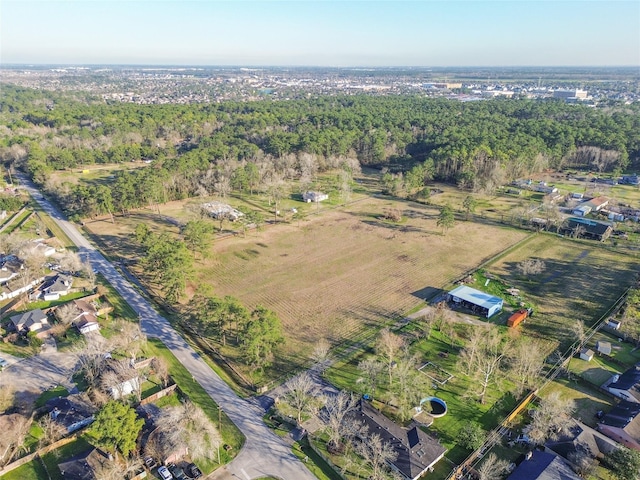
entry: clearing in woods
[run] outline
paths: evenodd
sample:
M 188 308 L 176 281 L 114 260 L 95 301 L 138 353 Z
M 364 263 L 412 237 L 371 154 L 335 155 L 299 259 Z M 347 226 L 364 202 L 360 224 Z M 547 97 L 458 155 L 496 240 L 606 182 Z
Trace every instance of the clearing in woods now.
M 299 226 L 295 223 L 248 234 L 246 239 L 239 238 L 215 243 L 213 256 L 199 267 L 195 284 L 209 283 L 217 295 L 233 295 L 250 307 L 261 304 L 275 311 L 281 318 L 287 340 L 284 355 L 279 355 L 277 370 L 299 366 L 309 358 L 314 342 L 325 336 L 334 346 L 358 339 L 392 319 L 397 318 L 419 305 L 430 287 L 440 288 L 475 266 L 525 237 L 527 232 L 477 223 L 460 221 L 443 236 L 437 224 L 438 209 L 416 203 L 370 198 L 351 205 L 346 209 L 327 212 L 318 217 L 311 216 Z M 403 221 L 399 224 L 385 222 L 380 215 L 389 207 L 403 210 Z

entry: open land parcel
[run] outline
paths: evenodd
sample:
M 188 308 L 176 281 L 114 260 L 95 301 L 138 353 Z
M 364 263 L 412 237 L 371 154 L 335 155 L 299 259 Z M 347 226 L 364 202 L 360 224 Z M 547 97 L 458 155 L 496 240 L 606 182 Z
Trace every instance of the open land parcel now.
M 370 344 L 379 328 L 392 322 L 418 306 L 430 295 L 527 237 L 526 232 L 483 220 L 480 215 L 470 222 L 459 222 L 443 236 L 437 225 L 438 210 L 430 206 L 404 201 L 371 197 L 345 207 L 265 229 L 216 241 L 210 258 L 198 261 L 196 277 L 189 289 L 193 294 L 196 285 L 210 284 L 217 295 L 234 295 L 248 306 L 262 304 L 275 311 L 282 320 L 287 341 L 267 375 L 272 379 L 306 364 L 313 345 L 319 338 L 327 338 L 336 346 Z M 486 271 L 509 286 L 519 288 L 528 301 L 535 306 L 536 314 L 520 328 L 522 334 L 543 339 L 549 351 L 572 344 L 570 324 L 579 318 L 591 326 L 635 279 L 638 260 L 591 242 L 574 241 L 547 234 L 538 234 L 483 267 Z M 465 422 L 475 418 L 486 430 L 496 426 L 515 403 L 509 382 L 496 384 L 483 406 L 463 396 L 467 384 L 454 379 L 439 392 L 450 403 L 451 415 L 437 421 L 432 428 L 452 451 L 447 456 L 454 462 L 462 461 L 465 451 L 455 447 L 456 434 Z M 135 244 L 130 241 L 132 228 L 141 218 L 177 234 L 178 226 L 148 210 L 135 212 L 129 218 L 117 219 L 115 226 L 107 221 L 93 222 L 87 226 L 95 234 L 111 235 L 110 244 L 130 246 L 122 252 L 123 256 L 135 256 Z M 464 327 L 460 326 L 456 341 L 436 334 L 427 344 L 416 344 L 415 349 L 424 355 L 424 359 L 455 372 L 456 353 L 465 341 Z M 338 386 L 356 390 L 356 358 L 335 367 L 343 372 L 330 376 Z M 564 387 L 563 392 L 573 391 L 585 413 L 602 406 L 602 398 L 587 388 L 572 389 Z M 540 258 L 548 266 L 541 275 L 524 278 L 517 271 L 517 263 L 530 258 Z M 403 221 L 396 223 L 385 221 L 383 211 L 390 208 L 402 209 Z M 218 345 L 232 361 L 239 359 L 239 351 Z M 176 218 L 185 213 L 181 201 L 170 205 Z M 448 350 L 454 353 L 445 360 L 437 354 Z

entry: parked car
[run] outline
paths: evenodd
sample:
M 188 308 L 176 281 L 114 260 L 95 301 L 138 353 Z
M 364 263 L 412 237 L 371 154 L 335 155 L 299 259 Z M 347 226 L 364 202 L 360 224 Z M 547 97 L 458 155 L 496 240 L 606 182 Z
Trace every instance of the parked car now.
M 144 462 L 146 466 L 149 470 L 152 470 L 157 464 L 157 463 L 153 457 L 149 456 L 148 456 L 144 458 Z
M 168 469 L 175 479 L 180 480 L 188 480 L 188 478 L 185 473 L 183 469 L 179 467 L 174 464 L 168 464 Z
M 164 480 L 172 480 L 173 476 L 169 470 L 164 466 L 160 466 L 157 472 L 161 479 Z
M 198 466 L 193 463 L 192 463 L 187 466 L 186 471 L 187 475 L 191 478 L 196 479 L 202 476 L 202 473 Z
M 0 370 L 5 367 L 9 365 L 8 364 L 7 360 L 0 358 Z

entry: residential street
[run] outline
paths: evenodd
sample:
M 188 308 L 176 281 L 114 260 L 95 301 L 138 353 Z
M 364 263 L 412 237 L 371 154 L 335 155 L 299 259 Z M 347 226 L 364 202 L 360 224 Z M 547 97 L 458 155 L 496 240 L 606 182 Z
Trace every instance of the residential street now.
M 287 480 L 312 480 L 316 478 L 292 453 L 289 446 L 262 423 L 263 410 L 249 402 L 237 396 L 171 326 L 168 321 L 157 313 L 153 308 L 136 290 L 82 235 L 73 225 L 69 222 L 46 200 L 40 194 L 26 177 L 20 175 L 21 183 L 78 247 L 81 258 L 88 258 L 93 268 L 102 274 L 139 314 L 143 331 L 149 336 L 160 339 L 172 352 L 192 375 L 238 427 L 246 437 L 245 445 L 235 460 L 225 468 L 226 472 L 214 473 L 213 478 L 236 478 L 246 480 L 268 476 L 272 476 Z

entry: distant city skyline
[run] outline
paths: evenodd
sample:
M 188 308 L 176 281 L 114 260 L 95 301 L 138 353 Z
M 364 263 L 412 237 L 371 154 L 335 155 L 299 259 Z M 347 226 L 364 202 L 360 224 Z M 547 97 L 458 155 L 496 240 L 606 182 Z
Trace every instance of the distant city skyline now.
M 599 0 L 583 1 L 507 1 L 334 1 L 311 0 L 303 1 L 186 1 L 164 0 L 60 1 L 0 0 L 0 64 L 79 64 L 314 66 L 601 66 L 640 66 L 640 2 Z

